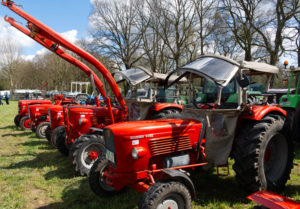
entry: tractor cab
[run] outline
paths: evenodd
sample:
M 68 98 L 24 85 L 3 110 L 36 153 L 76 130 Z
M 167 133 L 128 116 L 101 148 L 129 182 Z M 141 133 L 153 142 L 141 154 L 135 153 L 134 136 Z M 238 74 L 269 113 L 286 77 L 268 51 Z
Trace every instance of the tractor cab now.
M 238 125 L 239 117 L 248 114 L 249 108 L 257 108 L 248 104 L 248 89 L 250 82 L 248 78 L 253 75 L 262 74 L 270 74 L 279 72 L 277 68 L 264 63 L 244 62 L 239 63 L 227 58 L 219 56 L 202 56 L 194 61 L 170 73 L 166 79 L 166 87 L 169 87 L 177 83 L 179 79 L 186 78 L 190 86 L 188 96 L 188 104 L 184 105 L 181 114 L 183 118 L 189 118 L 201 121 L 206 127 L 206 138 L 205 152 L 208 161 L 216 165 L 221 165 L 226 164 L 231 151 L 233 142 Z M 174 80 L 168 79 L 175 74 L 179 74 L 178 78 Z
M 300 94 L 299 90 L 300 86 L 300 68 L 296 68 L 292 67 L 288 70 L 286 70 L 286 74 L 287 74 L 286 78 L 283 80 L 283 84 L 285 85 L 287 89 L 286 94 L 281 97 L 280 100 L 280 105 L 284 108 L 291 108 L 296 109 L 299 103 L 300 97 L 299 93 Z
M 136 67 L 124 71 L 120 71 L 114 72 L 114 77 L 116 81 L 119 85 L 123 83 L 123 87 L 125 96 L 125 100 L 128 107 L 130 120 L 139 120 L 144 119 L 149 117 L 148 113 L 151 113 L 151 109 L 156 108 L 165 107 L 166 105 L 173 106 L 179 103 L 179 92 L 176 87 L 173 87 L 165 89 L 162 87 L 163 82 L 167 76 L 166 74 L 154 73 L 142 67 Z M 187 79 L 179 79 L 179 83 L 184 83 Z M 177 76 L 173 76 L 172 79 L 177 78 Z

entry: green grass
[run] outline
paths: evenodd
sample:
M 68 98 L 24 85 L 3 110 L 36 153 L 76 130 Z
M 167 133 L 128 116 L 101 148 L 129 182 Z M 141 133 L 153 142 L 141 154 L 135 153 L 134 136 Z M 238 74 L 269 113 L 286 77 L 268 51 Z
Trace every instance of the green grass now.
M 73 208 L 88 209 L 96 208 L 107 209 L 128 209 L 137 208 L 137 204 L 141 195 L 137 192 L 131 189 L 127 189 L 122 193 L 110 198 L 100 198 L 93 194 L 90 189 L 86 177 L 78 177 L 74 172 L 67 158 L 63 157 L 59 152 L 48 144 L 47 140 L 43 139 L 37 139 L 32 131 L 21 131 L 14 126 L 13 119 L 17 111 L 17 102 L 12 102 L 11 105 L 0 106 L 0 186 L 1 190 L 0 195 L 0 209 L 30 208 L 51 209 Z M 238 186 L 234 179 L 234 172 L 230 169 L 230 176 L 226 177 L 217 177 L 215 170 L 212 172 L 199 171 L 194 178 L 197 194 L 196 200 L 193 203 L 193 208 L 209 208 L 213 209 L 218 208 L 252 208 L 256 205 L 246 199 L 247 194 Z M 286 189 L 283 194 L 295 200 L 300 201 L 300 168 L 293 170 L 293 173 Z M 300 153 L 298 148 L 296 160 L 300 164 Z

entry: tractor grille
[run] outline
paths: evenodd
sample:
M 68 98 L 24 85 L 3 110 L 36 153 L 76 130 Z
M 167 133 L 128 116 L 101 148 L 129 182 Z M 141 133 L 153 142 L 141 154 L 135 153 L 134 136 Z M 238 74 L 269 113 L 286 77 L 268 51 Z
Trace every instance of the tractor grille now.
M 181 151 L 185 150 L 192 149 L 189 137 L 188 135 L 184 135 L 182 136 L 170 138 L 154 139 L 148 142 L 148 145 L 150 149 L 151 155 L 154 156 L 172 153 L 173 152 Z

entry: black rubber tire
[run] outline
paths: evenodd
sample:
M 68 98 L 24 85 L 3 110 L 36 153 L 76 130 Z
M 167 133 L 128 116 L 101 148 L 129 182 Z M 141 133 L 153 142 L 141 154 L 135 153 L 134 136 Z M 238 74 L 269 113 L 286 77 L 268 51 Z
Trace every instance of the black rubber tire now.
M 89 184 L 91 189 L 95 194 L 99 196 L 103 196 L 108 197 L 106 196 L 111 196 L 117 193 L 117 191 L 115 191 L 113 187 L 111 187 L 105 183 L 103 178 L 101 178 L 102 175 L 109 164 L 109 162 L 105 157 L 105 155 L 100 155 L 102 156 L 99 156 L 95 163 L 93 165 L 90 171 L 89 176 Z
M 152 186 L 150 188 L 147 192 L 145 192 L 139 202 L 138 208 L 141 209 L 157 209 L 159 205 L 160 207 L 165 206 L 162 208 L 171 208 L 175 203 L 177 206 L 177 208 L 182 209 L 191 209 L 192 207 L 191 196 L 189 191 L 186 186 L 179 182 L 173 181 L 170 182 L 164 183 L 160 182 L 156 183 Z
M 28 130 L 32 128 L 29 127 L 27 128 L 24 126 L 24 122 L 29 119 L 29 116 L 27 115 L 25 116 L 24 116 L 20 119 L 20 123 L 19 123 L 21 130 Z
M 254 192 L 260 190 L 268 190 L 278 192 L 283 190 L 287 181 L 289 178 L 291 170 L 293 166 L 293 145 L 290 137 L 284 137 L 290 135 L 283 129 L 284 125 L 284 120 L 282 116 L 276 115 L 267 115 L 262 120 L 254 122 L 255 121 L 250 121 L 243 126 L 237 138 L 234 143 L 234 149 L 232 155 L 235 161 L 233 167 L 236 174 L 236 179 L 242 187 L 250 192 Z
M 300 130 L 299 132 L 300 128 L 300 104 L 299 102 L 297 109 L 296 107 L 295 113 L 293 119 L 293 123 L 291 127 L 292 127 L 292 137 L 294 141 L 300 143 Z
M 17 127 L 19 127 L 20 120 L 19 122 L 19 116 L 17 114 L 14 119 L 14 122 Z
M 81 136 L 77 139 L 75 141 L 72 145 L 69 151 L 69 157 L 71 161 L 71 162 L 74 166 L 76 172 L 80 173 L 81 176 L 88 176 L 91 168 L 93 164 L 97 159 L 93 160 L 90 159 L 88 155 L 88 151 L 95 150 L 93 151 L 97 152 L 98 156 L 100 156 L 104 154 L 105 148 L 103 136 L 99 135 L 86 134 Z
M 50 142 L 52 133 L 51 127 L 50 123 L 49 125 L 46 129 L 45 134 L 46 134 L 46 138 L 48 141 L 49 142 Z
M 175 115 L 180 113 L 178 109 L 172 108 L 167 108 L 169 109 L 164 109 L 158 112 L 153 113 L 150 117 L 149 119 L 151 120 L 158 119 L 165 119 L 169 118 L 168 116 L 172 115 L 176 114 Z
M 45 139 L 46 137 L 46 131 L 47 127 L 50 127 L 50 122 L 43 122 L 39 124 L 36 129 L 36 137 L 38 138 Z
M 56 142 L 57 136 L 58 136 L 64 133 L 65 132 L 65 128 L 64 126 L 60 126 L 56 128 L 55 128 L 52 133 L 51 135 L 50 144 L 54 146 L 55 147 L 57 147 L 57 143 Z
M 66 137 L 66 133 L 64 128 L 63 131 L 59 132 L 56 136 L 56 142 L 57 148 L 61 154 L 65 155 L 63 156 L 68 156 L 69 151 L 68 147 L 65 142 Z

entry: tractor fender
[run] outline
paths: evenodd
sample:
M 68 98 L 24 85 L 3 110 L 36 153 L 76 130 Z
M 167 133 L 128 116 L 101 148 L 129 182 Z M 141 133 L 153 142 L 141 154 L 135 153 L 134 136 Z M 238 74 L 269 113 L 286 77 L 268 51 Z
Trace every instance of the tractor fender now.
M 153 105 L 152 110 L 155 111 L 160 111 L 167 108 L 172 108 L 179 109 L 181 112 L 183 108 L 182 105 L 171 103 L 156 103 L 154 104 Z
M 243 112 L 240 117 L 240 118 L 245 119 L 256 120 L 260 120 L 265 116 L 268 114 L 272 113 L 277 114 L 284 116 L 286 116 L 286 111 L 281 108 L 277 106 L 250 106 L 250 108 L 243 111 Z
M 165 169 L 162 171 L 172 179 L 170 180 L 175 180 L 180 182 L 184 184 L 188 189 L 191 195 L 191 196 L 193 200 L 196 196 L 196 192 L 195 187 L 191 179 L 185 173 L 178 170 L 172 169 Z

